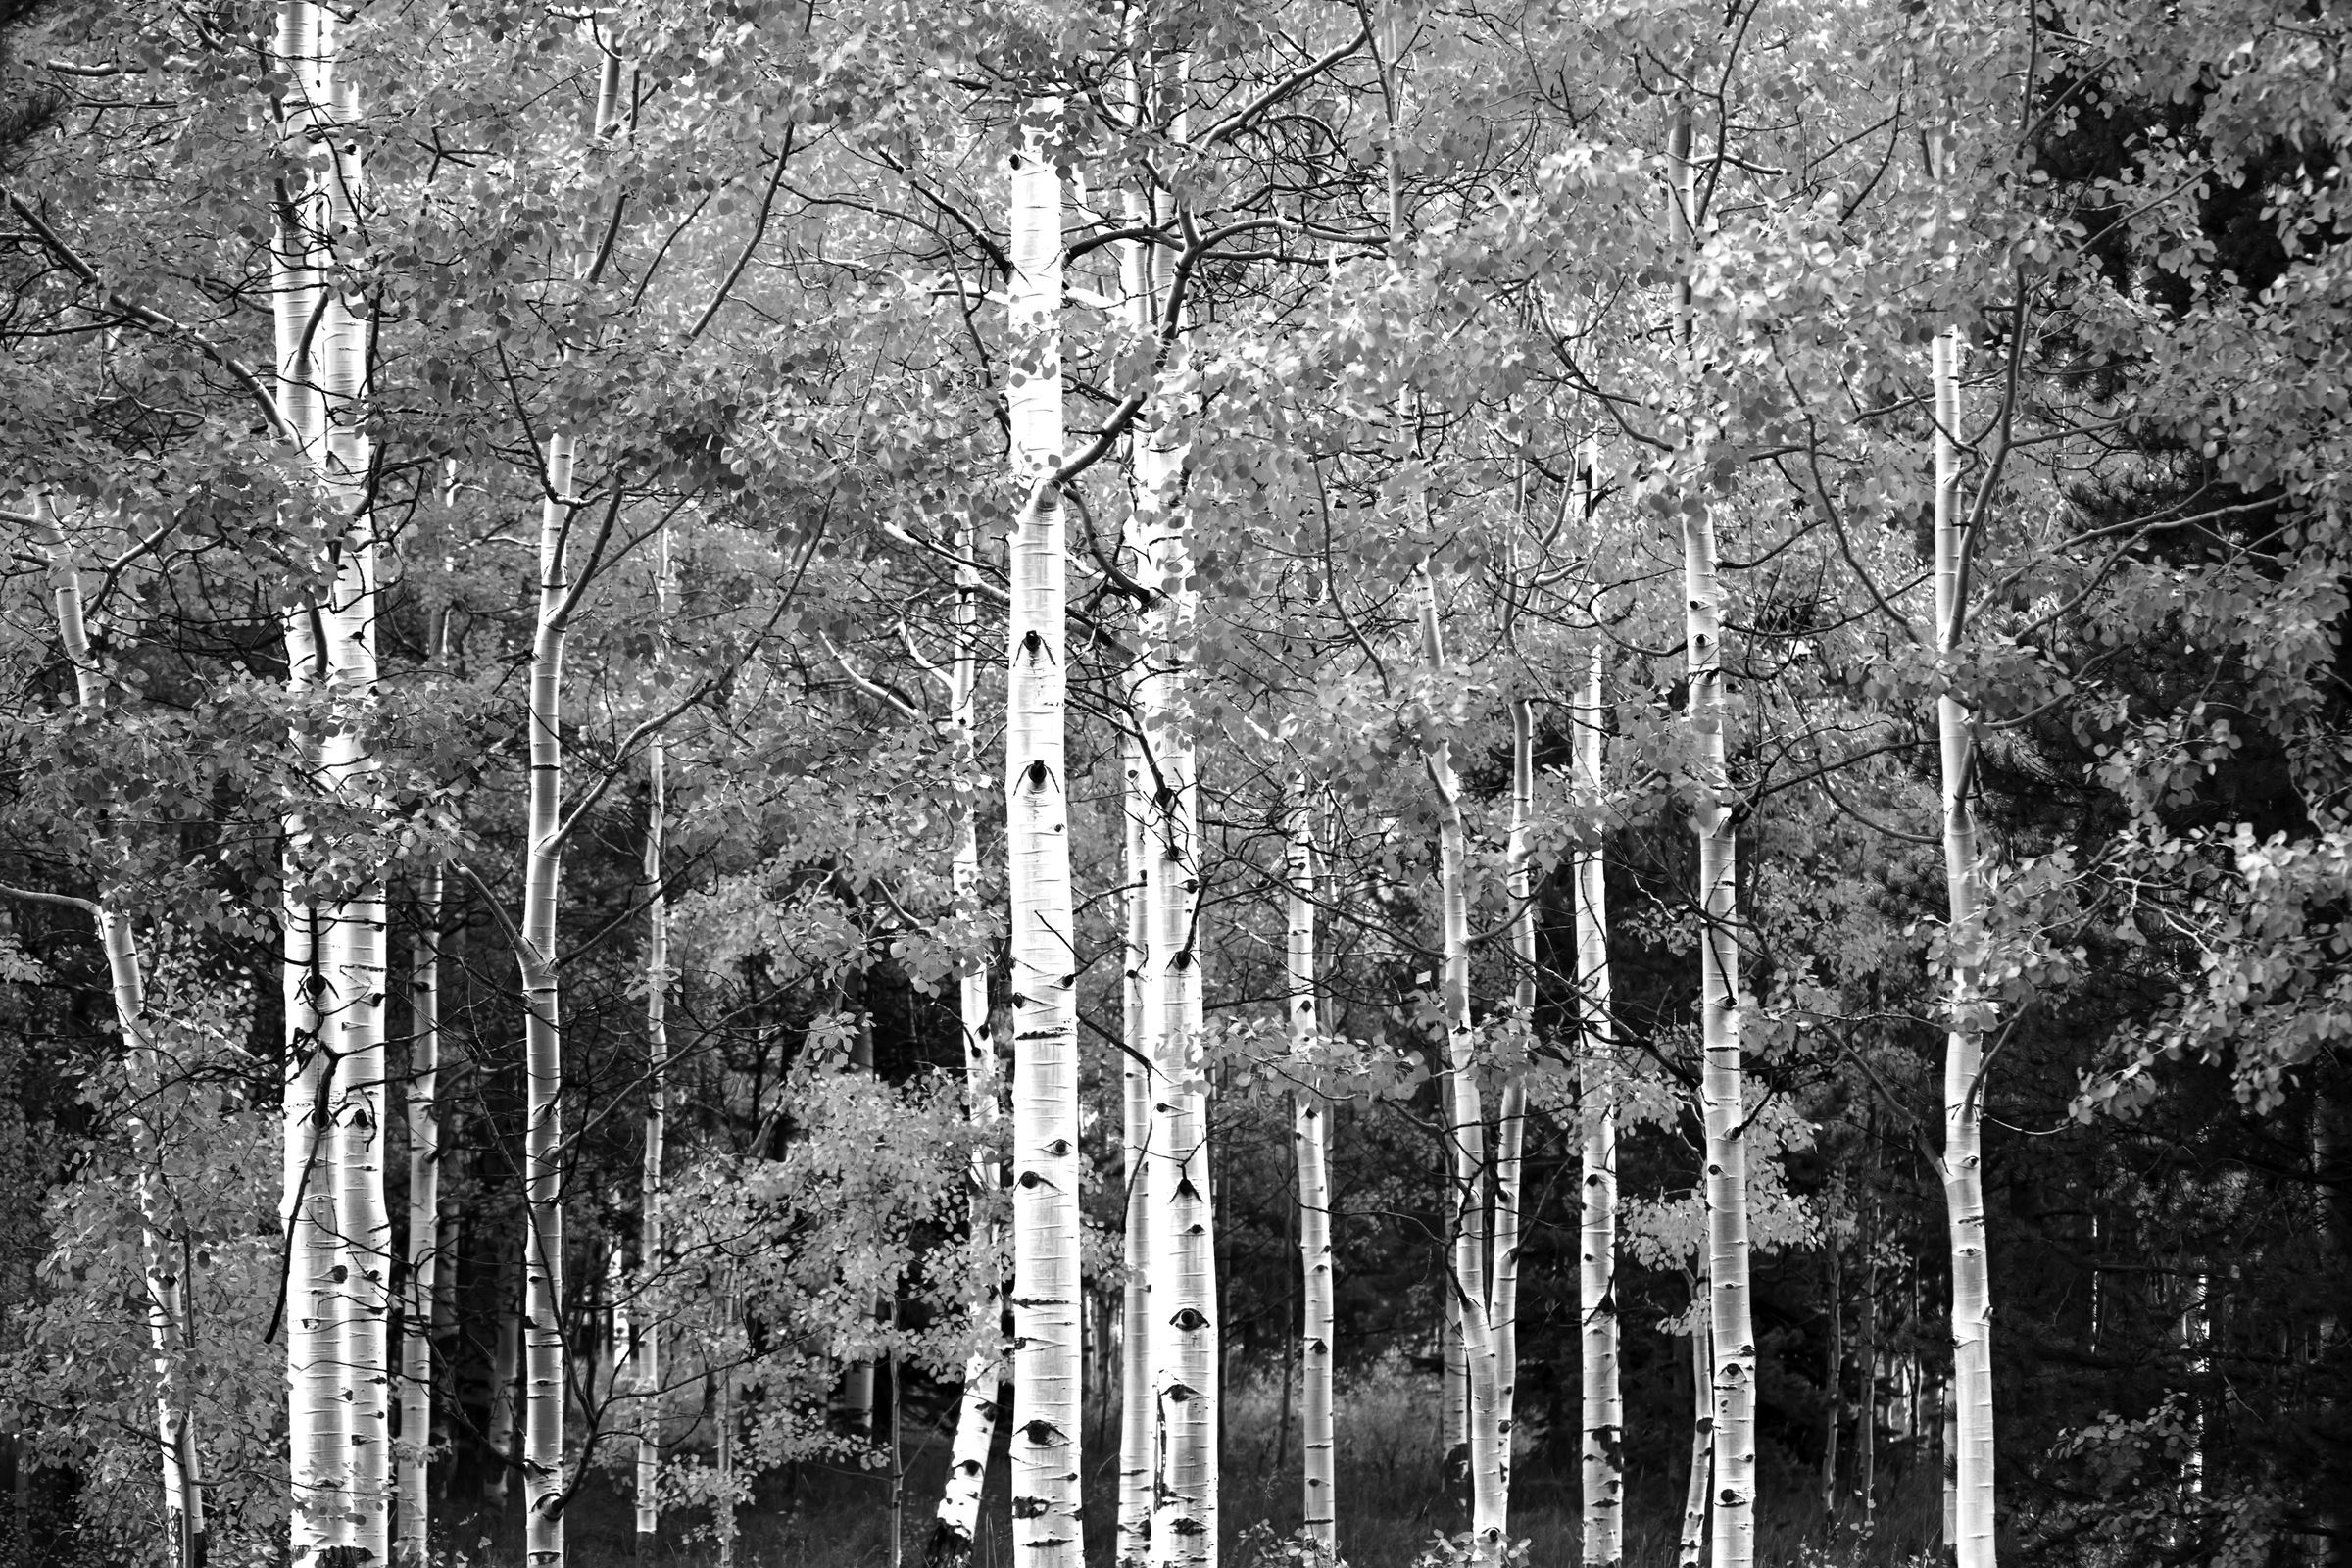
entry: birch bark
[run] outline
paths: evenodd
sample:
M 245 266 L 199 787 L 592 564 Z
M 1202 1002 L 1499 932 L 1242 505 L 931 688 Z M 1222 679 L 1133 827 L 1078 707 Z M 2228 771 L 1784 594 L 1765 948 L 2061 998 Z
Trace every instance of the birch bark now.
M 1014 1314 L 1013 1537 L 1016 1568 L 1080 1568 L 1080 1326 L 1078 1088 L 1064 741 L 1066 688 L 1064 526 L 1056 482 L 1062 440 L 1059 313 L 1062 289 L 1061 182 L 1051 144 L 1062 115 L 1059 99 L 1032 100 L 1010 181 L 1011 278 L 1008 293 L 1012 361 L 1008 390 L 1013 474 L 1022 501 L 1011 535 L 1005 783 L 1013 1005 Z

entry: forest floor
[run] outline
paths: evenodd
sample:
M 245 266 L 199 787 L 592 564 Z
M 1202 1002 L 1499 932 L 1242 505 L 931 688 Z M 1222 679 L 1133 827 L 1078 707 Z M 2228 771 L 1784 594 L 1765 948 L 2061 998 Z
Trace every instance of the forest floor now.
M 1410 1568 L 1446 1534 L 1467 1528 L 1466 1507 L 1458 1491 L 1442 1485 L 1431 1390 L 1373 1382 L 1342 1392 L 1338 1419 L 1344 1435 L 1338 1483 L 1342 1557 L 1349 1568 Z M 888 1482 L 882 1474 L 809 1462 L 762 1483 L 753 1503 L 738 1510 L 736 1568 L 892 1568 Z M 1299 1526 L 1300 1472 L 1297 1419 L 1284 1423 L 1277 1392 L 1253 1385 L 1228 1393 L 1222 1501 L 1223 1568 L 1290 1568 L 1282 1544 Z M 1872 1541 L 1823 1548 L 1818 1500 L 1805 1487 L 1800 1517 L 1767 1517 L 1759 1540 L 1758 1568 L 1899 1568 L 1928 1561 L 1938 1525 L 1933 1493 L 1906 1486 L 1882 1513 Z M 1526 1562 L 1541 1568 L 1575 1568 L 1580 1556 L 1575 1468 L 1528 1463 L 1513 1480 L 1511 1536 L 1528 1544 Z M 633 1503 L 615 1481 L 592 1478 L 566 1514 L 570 1568 L 636 1568 Z M 441 1504 L 434 1531 L 436 1568 L 522 1568 L 519 1499 L 511 1499 L 502 1518 Z M 908 1421 L 901 1568 L 922 1568 L 947 1466 L 949 1432 Z M 1110 1568 L 1116 1502 L 1116 1429 L 1090 1419 L 1085 1498 L 1089 1568 Z M 1642 1489 L 1630 1507 L 1625 1568 L 1673 1568 L 1682 1494 L 1678 1484 Z M 665 1568 L 711 1568 L 719 1560 L 707 1507 L 665 1513 L 654 1563 Z M 1002 1513 L 1008 1467 L 1000 1432 L 972 1568 L 1013 1568 Z

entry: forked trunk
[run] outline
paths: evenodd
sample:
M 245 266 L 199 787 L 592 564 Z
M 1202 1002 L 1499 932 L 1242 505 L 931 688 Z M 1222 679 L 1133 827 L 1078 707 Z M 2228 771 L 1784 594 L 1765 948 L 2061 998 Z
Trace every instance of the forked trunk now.
M 1080 1568 L 1081 1337 L 1079 1104 L 1064 743 L 1065 666 L 1065 531 L 1054 472 L 1062 458 L 1061 364 L 1058 315 L 1062 292 L 1061 181 L 1054 160 L 1062 113 L 1058 98 L 1027 103 L 1024 131 L 1011 174 L 1010 382 L 1007 397 L 1018 511 L 1011 535 L 1005 780 L 1013 1007 L 1014 1302 L 1012 1500 L 1014 1568 Z
M 1468 1440 L 1474 1561 L 1484 1566 L 1499 1562 L 1507 1541 L 1508 1481 L 1505 1438 L 1501 1430 L 1499 1350 L 1489 1282 L 1484 1188 L 1487 1175 L 1483 1099 L 1476 1074 L 1475 1042 L 1470 1020 L 1468 913 L 1466 880 L 1467 838 L 1449 742 L 1442 737 L 1425 743 L 1424 763 L 1439 805 L 1442 1004 L 1446 1029 L 1445 1148 L 1450 1160 L 1449 1181 L 1458 1217 L 1451 1240 L 1448 1293 L 1459 1320 L 1468 1390 Z M 1432 672 L 1446 667 L 1435 580 L 1426 564 L 1417 568 L 1422 601 L 1420 616 L 1424 659 Z

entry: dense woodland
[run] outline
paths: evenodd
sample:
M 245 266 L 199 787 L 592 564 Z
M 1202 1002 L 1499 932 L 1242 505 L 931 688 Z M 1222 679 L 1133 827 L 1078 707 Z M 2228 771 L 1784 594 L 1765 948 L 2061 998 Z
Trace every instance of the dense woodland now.
M 1778 1564 L 2291 1565 L 2352 1562 L 2352 21 L 2331 0 L 0 0 L 0 1541 L 8 1565 L 803 1563 L 985 1568 Z

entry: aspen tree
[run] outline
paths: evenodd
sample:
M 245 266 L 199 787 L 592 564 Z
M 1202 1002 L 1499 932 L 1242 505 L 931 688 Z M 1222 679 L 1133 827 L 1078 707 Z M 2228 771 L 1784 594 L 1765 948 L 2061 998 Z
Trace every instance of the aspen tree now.
M 1122 735 L 1126 972 L 1122 997 L 1125 1053 L 1122 1064 L 1123 1146 L 1125 1182 L 1121 1337 L 1121 1430 L 1117 1560 L 1121 1568 L 1140 1568 L 1149 1561 L 1158 1432 L 1153 1396 L 1151 1303 L 1152 1223 L 1151 1178 L 1155 1021 L 1146 997 L 1150 932 L 1151 863 L 1147 826 L 1150 811 L 1149 767 L 1140 731 Z
M 1079 1568 L 1083 1555 L 1079 1507 L 1081 1338 L 1078 1076 L 1074 1004 L 1075 972 L 1064 763 L 1065 650 L 1065 534 L 1058 484 L 1062 437 L 1059 314 L 1062 290 L 1061 176 L 1054 161 L 1060 99 L 1030 100 L 1010 176 L 1009 415 L 1013 474 L 1020 500 L 1011 534 L 1005 781 L 1013 1010 L 1014 1312 L 1012 1471 L 1013 1542 L 1017 1568 Z
M 1578 1066 L 1582 1140 L 1580 1259 L 1583 1563 L 1608 1568 L 1623 1557 L 1623 1406 L 1619 1363 L 1619 1327 L 1614 1290 L 1617 1247 L 1617 1054 L 1609 959 L 1604 853 L 1597 843 L 1573 851 L 1578 997 L 1583 1025 Z M 1591 652 L 1572 716 L 1578 783 L 1595 806 L 1604 798 L 1603 651 L 1597 642 Z
M 1515 1073 L 1501 1088 L 1496 1117 L 1490 1258 L 1490 1332 L 1493 1338 L 1495 1385 L 1493 1396 L 1494 1435 L 1506 1501 L 1511 1475 L 1517 1360 L 1516 1306 L 1521 1245 L 1521 1197 L 1527 1097 L 1524 1078 Z M 1531 1030 L 1537 996 L 1536 879 L 1533 845 L 1535 707 L 1523 696 L 1510 703 L 1512 745 L 1511 817 L 1506 848 L 1507 891 L 1512 901 L 1511 939 L 1516 970 L 1513 1003 L 1517 1017 Z
M 1288 817 L 1286 959 L 1292 1053 L 1301 1079 L 1295 1094 L 1293 1134 L 1298 1181 L 1298 1239 L 1302 1275 L 1302 1320 L 1300 1332 L 1303 1531 L 1322 1557 L 1337 1563 L 1335 1433 L 1333 1393 L 1334 1271 L 1326 1112 L 1312 1080 L 1314 1056 L 1321 1040 L 1316 962 L 1316 858 L 1313 815 L 1302 775 L 1294 780 L 1294 801 Z
M 338 1367 L 349 1429 L 349 1545 L 365 1562 L 390 1558 L 391 1225 L 384 1184 L 386 1060 L 383 1011 L 387 970 L 385 894 L 379 876 L 373 874 L 331 911 L 326 922 L 325 994 L 336 1077 L 333 1103 L 336 1215 L 344 1268 Z M 364 798 L 372 789 L 375 766 L 368 716 L 374 701 L 377 547 L 366 498 L 369 444 L 359 427 L 368 394 L 368 326 L 342 288 L 329 284 L 318 313 L 319 380 L 326 407 L 323 478 L 346 521 L 324 621 L 326 681 L 338 712 L 320 752 L 320 777 L 335 791 Z M 357 233 L 364 172 L 351 125 L 358 112 L 356 89 L 335 85 L 326 210 L 330 235 L 347 238 Z
M 1750 1568 L 1754 1555 L 1756 1495 L 1755 1344 L 1751 1315 L 1744 1137 L 1744 1070 L 1739 994 L 1737 826 L 1730 804 L 1721 636 L 1722 592 L 1712 513 L 1704 496 L 1694 490 L 1683 500 L 1683 542 L 1692 825 L 1698 841 L 1701 975 L 1702 1107 L 1704 1116 L 1711 1334 L 1715 1404 L 1713 1431 L 1714 1568 Z M 1675 330 L 1687 376 L 1696 385 L 1692 279 L 1697 264 L 1698 180 L 1691 153 L 1691 114 L 1687 103 L 1678 109 L 1670 138 L 1670 222 L 1680 276 L 1676 284 Z
M 1984 869 L 1974 806 L 1975 714 L 1947 691 L 1936 702 L 1951 976 L 1943 1092 L 1944 1143 L 1939 1171 L 1945 1195 L 1951 1259 L 1954 1375 L 1949 1403 L 1955 1520 L 1951 1539 L 1961 1568 L 1992 1568 L 1994 1561 L 1994 1437 L 1990 1353 L 1991 1308 L 1982 1164 L 1983 1039 L 1978 1020 L 1978 950 L 1983 940 Z M 1957 448 L 1959 334 L 1946 328 L 1931 342 L 1935 416 L 1935 644 L 1939 662 L 1952 659 L 1967 628 L 1966 568 L 1973 520 L 1962 501 Z
M 956 649 L 948 676 L 949 710 L 946 725 L 957 802 L 951 874 L 958 913 L 970 918 L 979 908 L 977 729 L 978 627 L 977 573 L 968 564 L 973 546 L 967 530 L 958 530 L 952 543 L 957 558 L 955 606 Z M 937 1568 L 961 1568 L 970 1561 L 984 1491 L 987 1466 L 999 1416 L 1004 1367 L 1001 1355 L 985 1348 L 967 1357 L 947 1481 L 930 1556 Z M 996 1041 L 990 1015 L 988 971 L 983 961 L 968 959 L 958 977 L 957 1000 L 964 1049 L 967 1096 L 976 1124 L 989 1129 L 1000 1120 Z M 993 1255 L 996 1240 L 989 1205 L 1002 1181 L 999 1161 L 982 1153 L 971 1161 L 971 1220 L 975 1244 Z M 975 1320 L 993 1340 L 1002 1314 L 1002 1292 L 992 1280 L 973 1306 Z
M 563 1064 L 557 939 L 563 854 L 563 667 L 569 621 L 578 601 L 565 559 L 570 521 L 584 502 L 574 494 L 574 435 L 561 428 L 546 439 L 539 542 L 539 590 L 528 675 L 529 783 L 524 885 L 516 954 L 521 979 L 525 1051 L 523 1382 L 522 1409 L 526 1568 L 560 1568 L 565 1558 L 564 1515 L 569 1483 L 564 1430 L 566 1384 L 563 1183 Z M 619 128 L 620 59 L 609 49 L 603 55 L 592 128 L 599 143 L 610 140 Z M 583 282 L 593 288 L 599 272 L 591 266 Z M 621 505 L 617 475 L 611 508 Z
M 401 1368 L 401 1432 L 394 1556 L 399 1563 L 421 1565 L 428 1560 L 428 1478 L 433 1403 L 433 1317 L 439 1258 L 439 1128 L 437 1102 L 439 1058 L 440 964 L 439 929 L 443 879 L 436 869 L 421 888 L 416 914 L 418 928 L 411 950 L 411 1055 L 407 1102 L 409 1141 L 409 1229 Z
M 187 1338 L 187 1282 L 181 1273 L 188 1250 L 172 1233 L 170 1206 L 161 1186 L 161 1152 L 153 1118 L 163 1083 L 157 1050 L 150 1032 L 137 933 L 110 892 L 96 902 L 53 896 L 49 899 L 90 913 L 105 956 L 116 1022 L 125 1048 L 135 1189 L 141 1226 L 141 1264 L 155 1396 L 164 1511 L 175 1565 L 196 1568 L 205 1560 L 206 1531 L 197 1440 L 181 1364 Z M 53 570 L 53 610 L 63 652 L 74 670 L 76 708 L 84 722 L 94 721 L 106 705 L 106 682 L 89 644 L 80 572 L 46 498 L 34 497 L 33 529 Z
M 1147 931 L 1143 995 L 1153 1056 L 1153 1115 L 1150 1137 L 1150 1321 L 1157 1449 L 1150 1551 L 1154 1568 L 1207 1568 L 1219 1553 L 1218 1334 L 1207 1085 L 1201 1061 L 1202 965 L 1198 937 L 1199 857 L 1197 760 L 1191 726 L 1196 597 L 1187 512 L 1176 499 L 1183 455 L 1162 416 L 1135 437 L 1137 521 L 1151 600 L 1143 618 L 1144 667 L 1136 687 L 1146 766 Z M 1166 333 L 1181 306 L 1153 249 L 1133 247 L 1140 318 Z M 1152 86 L 1151 118 L 1172 138 L 1184 135 L 1176 61 L 1171 56 L 1138 63 Z
M 669 1065 L 666 1024 L 669 982 L 668 914 L 664 880 L 667 782 L 666 745 L 659 728 L 648 741 L 648 820 L 641 873 L 647 887 L 646 1019 L 648 1046 L 647 1100 L 643 1122 L 638 1260 L 641 1277 L 650 1281 L 659 1276 L 662 1261 L 663 1174 Z M 635 1437 L 635 1531 L 640 1557 L 651 1554 L 660 1529 L 659 1476 L 662 1406 L 663 1326 L 657 1298 L 631 1346 L 632 1377 L 640 1398 Z M 658 647 L 665 655 L 668 626 L 676 609 L 677 591 L 670 532 L 664 524 L 656 542 Z
M 1153 1004 L 1150 972 L 1154 886 L 1149 828 L 1152 812 L 1151 743 L 1142 730 L 1145 673 L 1139 665 L 1126 680 L 1130 726 L 1122 735 L 1122 796 L 1125 974 L 1123 992 L 1122 1134 L 1125 1185 L 1120 1352 L 1121 1414 L 1116 1560 L 1120 1568 L 1141 1568 L 1151 1560 L 1154 1502 L 1160 1460 L 1152 1286 L 1154 1267 L 1152 1152 L 1160 1017 Z M 1158 278 L 1151 240 L 1138 238 L 1121 246 L 1122 282 L 1129 327 L 1139 341 L 1149 341 L 1157 331 Z M 1148 22 L 1140 11 L 1129 18 L 1126 69 L 1131 122 L 1140 127 L 1152 124 L 1156 74 Z M 1157 483 L 1164 477 L 1147 440 L 1138 439 L 1133 472 L 1139 533 L 1147 507 L 1157 509 Z M 1129 227 L 1149 230 L 1157 215 L 1157 197 L 1140 173 L 1122 192 Z M 1139 642 L 1149 643 L 1149 627 L 1139 627 Z
M 344 1542 L 350 1512 L 345 1500 L 350 1451 L 337 1369 L 341 1260 L 336 1243 L 332 1055 L 320 1012 L 326 956 L 319 911 L 302 892 L 298 851 L 310 831 L 306 817 L 288 816 L 283 925 L 284 1083 L 283 1221 L 287 1232 L 286 1318 L 290 1473 L 289 1544 L 297 1568 Z M 313 168 L 313 150 L 331 92 L 332 18 L 310 0 L 280 0 L 274 53 L 288 84 L 279 117 L 279 145 L 293 170 L 273 206 L 272 281 L 275 397 L 297 459 L 313 467 L 324 462 L 326 416 L 315 360 L 313 318 L 322 303 L 320 237 L 324 227 L 324 190 Z M 315 606 L 306 600 L 284 614 L 289 693 L 298 700 L 326 681 Z M 309 740 L 296 735 L 306 769 L 318 760 Z
M 1469 1004 L 1469 948 L 1466 875 L 1467 838 L 1449 740 L 1438 736 L 1424 743 L 1424 762 L 1439 806 L 1443 1011 L 1447 1034 L 1444 1081 L 1448 1089 L 1445 1136 L 1457 1217 L 1451 1242 L 1448 1288 L 1460 1324 L 1468 1389 L 1468 1435 L 1474 1560 L 1483 1565 L 1498 1562 L 1507 1540 L 1507 1466 L 1498 1401 L 1500 1377 L 1488 1276 L 1481 1190 L 1487 1161 L 1482 1098 L 1476 1077 Z M 1425 663 L 1433 673 L 1446 668 L 1435 579 L 1426 561 L 1416 568 L 1421 593 L 1420 629 Z

